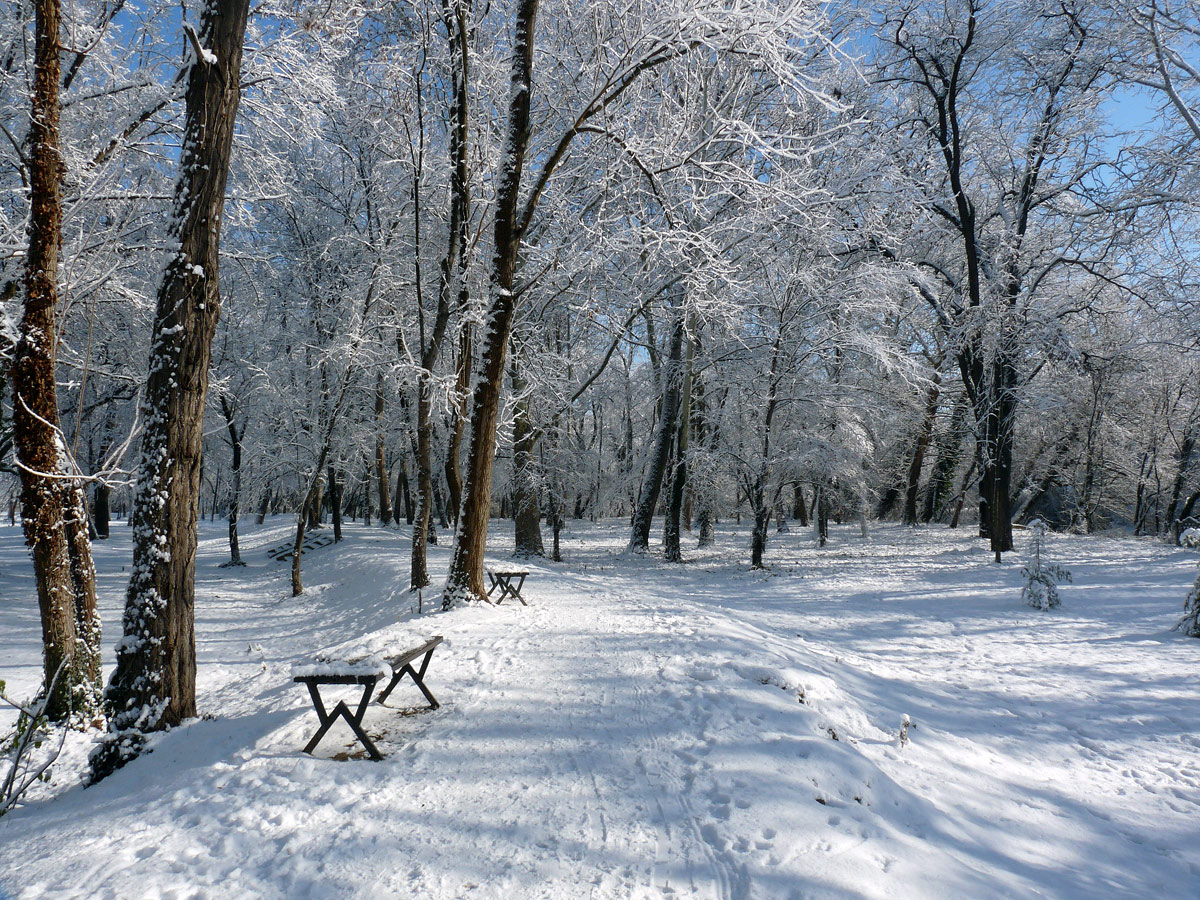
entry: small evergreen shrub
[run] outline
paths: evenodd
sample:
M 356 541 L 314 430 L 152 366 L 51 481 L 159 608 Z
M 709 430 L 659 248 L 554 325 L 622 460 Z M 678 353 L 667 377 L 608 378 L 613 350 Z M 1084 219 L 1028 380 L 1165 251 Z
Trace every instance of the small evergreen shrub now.
M 1048 563 L 1043 559 L 1047 526 L 1041 519 L 1035 519 L 1027 525 L 1031 535 L 1032 559 L 1021 571 L 1026 583 L 1022 591 L 1022 599 L 1034 608 L 1045 610 L 1056 608 L 1061 602 L 1058 593 L 1058 585 L 1063 582 L 1071 584 L 1071 574 L 1065 567 L 1052 563 Z
M 1186 635 L 1193 637 L 1200 637 L 1200 572 L 1198 572 L 1196 580 L 1187 596 L 1184 606 L 1184 614 L 1175 627 Z M 1181 543 L 1189 547 L 1200 547 L 1200 530 L 1189 528 L 1181 536 Z

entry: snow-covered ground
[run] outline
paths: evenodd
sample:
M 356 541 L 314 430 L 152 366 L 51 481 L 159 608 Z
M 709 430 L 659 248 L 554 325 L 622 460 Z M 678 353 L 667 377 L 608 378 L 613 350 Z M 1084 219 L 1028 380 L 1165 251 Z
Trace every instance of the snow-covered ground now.
M 745 531 L 721 527 L 717 547 L 681 566 L 623 555 L 624 523 L 574 524 L 565 536 L 566 564 L 535 564 L 525 590 L 530 603 L 411 616 L 405 533 L 350 526 L 345 544 L 306 555 L 304 597 L 288 597 L 285 564 L 267 561 L 266 548 L 287 539 L 283 518 L 243 536 L 248 568 L 225 570 L 222 523 L 204 526 L 198 569 L 199 720 L 160 739 L 155 750 L 94 788 L 78 787 L 88 739 L 72 739 L 50 785 L 0 822 L 0 896 L 16 898 L 710 898 L 1194 898 L 1200 896 L 1200 644 L 1171 631 L 1194 573 L 1195 556 L 1148 541 L 1051 536 L 1047 556 L 1072 570 L 1062 609 L 1044 614 L 1021 605 L 1018 560 L 998 568 L 967 531 L 845 528 L 821 551 L 800 531 L 772 539 L 769 572 L 748 572 Z M 317 655 L 410 646 L 434 633 L 445 635 L 427 678 L 443 707 L 414 715 L 375 706 L 366 721 L 387 758 L 378 764 L 362 758 L 341 723 L 310 759 L 299 751 L 317 724 L 307 696 L 289 672 Z M 31 576 L 17 528 L 0 528 L 0 675 L 18 697 L 32 692 L 38 679 L 39 633 Z M 116 527 L 114 540 L 96 546 L 110 659 L 129 557 L 127 529 Z M 494 522 L 493 559 L 502 564 L 511 548 L 511 527 Z M 406 680 L 388 704 L 419 704 L 420 696 Z M 905 714 L 913 723 L 905 747 L 897 738 Z M 435 572 L 445 571 L 446 549 L 431 554 Z

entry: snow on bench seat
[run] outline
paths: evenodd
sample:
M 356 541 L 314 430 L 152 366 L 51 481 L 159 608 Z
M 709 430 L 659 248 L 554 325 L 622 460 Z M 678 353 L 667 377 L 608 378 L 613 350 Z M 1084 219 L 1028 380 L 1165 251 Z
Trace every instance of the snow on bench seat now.
M 291 672 L 293 679 L 322 678 L 351 678 L 368 677 L 383 678 L 392 675 L 392 667 L 379 656 L 372 656 L 358 661 L 334 660 L 320 660 L 312 664 L 293 666 Z

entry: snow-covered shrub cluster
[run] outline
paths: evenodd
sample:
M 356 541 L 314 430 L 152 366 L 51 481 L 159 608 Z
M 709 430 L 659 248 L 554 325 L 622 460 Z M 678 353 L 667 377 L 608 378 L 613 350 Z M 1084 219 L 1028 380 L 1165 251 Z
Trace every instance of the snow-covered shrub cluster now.
M 1058 564 L 1048 563 L 1043 560 L 1047 527 L 1041 519 L 1035 519 L 1027 525 L 1031 535 L 1031 545 L 1032 557 L 1029 564 L 1022 568 L 1022 574 L 1026 581 L 1022 591 L 1022 599 L 1034 608 L 1046 610 L 1058 607 L 1061 603 L 1058 593 L 1058 585 L 1062 582 L 1071 583 L 1070 571 Z

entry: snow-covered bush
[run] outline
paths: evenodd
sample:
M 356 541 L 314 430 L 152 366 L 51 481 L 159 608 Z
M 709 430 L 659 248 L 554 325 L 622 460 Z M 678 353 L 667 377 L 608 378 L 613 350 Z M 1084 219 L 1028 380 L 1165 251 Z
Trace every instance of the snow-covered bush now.
M 1177 624 L 1176 629 L 1189 636 L 1200 637 L 1200 572 L 1198 572 L 1196 580 L 1186 598 L 1184 606 L 1184 614 Z M 1200 547 L 1200 530 L 1193 528 L 1189 528 L 1181 534 L 1181 541 L 1185 547 Z
M 1061 603 L 1058 593 L 1058 584 L 1062 582 L 1071 583 L 1071 573 L 1062 565 L 1044 562 L 1043 557 L 1047 527 L 1041 519 L 1035 519 L 1027 525 L 1031 535 L 1032 557 L 1029 564 L 1022 568 L 1022 575 L 1027 580 L 1022 592 L 1022 598 L 1032 607 L 1045 610 L 1058 607 Z

